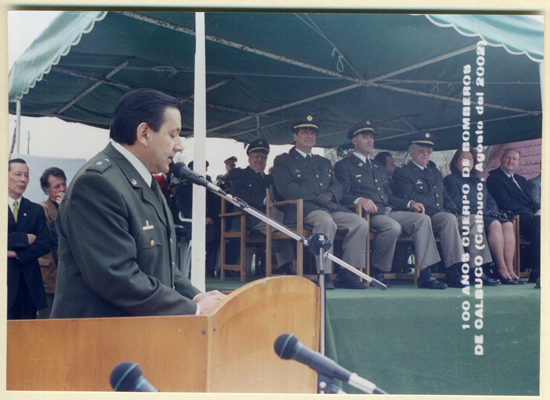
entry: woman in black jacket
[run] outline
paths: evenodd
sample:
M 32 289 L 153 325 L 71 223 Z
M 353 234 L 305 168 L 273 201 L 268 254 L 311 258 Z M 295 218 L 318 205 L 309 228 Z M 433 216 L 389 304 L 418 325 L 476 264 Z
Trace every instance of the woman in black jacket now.
M 476 175 L 477 169 L 473 169 L 478 161 L 477 152 L 473 149 L 467 152 L 459 148 L 454 155 L 450 164 L 451 174 L 444 178 L 444 184 L 447 191 L 461 212 L 469 206 L 470 214 L 475 215 L 478 210 L 478 202 L 482 207 L 484 228 L 488 244 L 492 254 L 494 262 L 497 268 L 498 277 L 501 283 L 513 285 L 524 284 L 513 270 L 513 258 L 515 246 L 515 237 L 512 223 L 505 216 L 500 213 L 494 200 L 488 192 L 484 181 Z M 467 175 L 462 173 L 468 171 Z

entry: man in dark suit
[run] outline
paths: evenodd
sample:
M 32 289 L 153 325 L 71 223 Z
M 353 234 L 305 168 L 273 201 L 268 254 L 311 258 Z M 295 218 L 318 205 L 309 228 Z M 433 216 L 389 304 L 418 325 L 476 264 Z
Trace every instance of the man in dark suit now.
M 246 169 L 236 168 L 232 169 L 229 173 L 229 180 L 231 184 L 232 191 L 232 195 L 243 200 L 250 206 L 265 213 L 266 209 L 266 189 L 271 189 L 272 201 L 274 201 L 273 194 L 273 177 L 264 173 L 270 148 L 268 143 L 262 139 L 258 139 L 249 144 L 246 151 L 249 159 L 249 165 Z M 275 254 L 278 266 L 277 273 L 282 274 L 290 274 L 292 270 L 292 262 L 294 259 L 294 252 L 290 240 L 291 239 L 278 241 L 281 246 Z M 266 224 L 250 214 L 246 214 L 246 224 L 247 228 L 254 229 L 266 234 Z M 272 209 L 272 218 L 280 222 L 283 220 L 283 214 L 275 208 Z M 240 220 L 234 218 L 233 223 L 240 224 Z
M 395 170 L 394 175 L 395 194 L 402 199 L 415 201 L 423 204 L 427 215 L 430 216 L 434 233 L 440 237 L 443 258 L 446 271 L 445 281 L 448 286 L 460 288 L 468 285 L 468 279 L 461 279 L 461 268 L 463 261 L 464 250 L 459 229 L 458 212 L 453 201 L 444 188 L 442 175 L 435 164 L 430 159 L 434 144 L 434 137 L 429 133 L 421 133 L 413 136 L 410 143 L 409 150 L 412 160 L 404 166 Z M 481 279 L 486 284 L 491 285 L 498 284 L 497 281 L 483 274 Z M 419 287 L 423 287 L 428 283 L 421 275 L 418 281 Z M 491 260 L 490 253 L 486 245 L 484 260 Z
M 7 279 L 8 289 L 8 306 L 7 319 L 36 319 L 37 311 L 46 308 L 47 304 L 38 258 L 44 255 L 50 251 L 50 240 L 49 231 L 46 222 L 43 208 L 39 205 L 31 202 L 22 196 L 26 189 L 29 181 L 29 169 L 24 160 L 20 159 L 9 160 L 8 181 L 9 207 L 8 212 L 8 275 Z
M 377 231 L 377 236 L 374 242 L 371 264 L 371 275 L 379 281 L 389 285 L 383 274 L 391 270 L 397 240 L 402 231 L 414 237 L 416 255 L 421 275 L 426 284 L 422 287 L 433 289 L 444 289 L 448 286 L 432 277 L 429 266 L 441 261 L 433 235 L 430 217 L 424 214 L 424 206 L 414 201 L 397 198 L 391 190 L 388 176 L 383 166 L 369 157 L 374 148 L 374 138 L 375 132 L 368 120 L 362 120 L 348 131 L 348 137 L 354 145 L 354 151 L 352 156 L 340 160 L 335 166 L 336 179 L 343 185 L 344 194 L 342 198 L 342 204 L 361 204 L 365 213 L 371 214 L 370 221 L 371 227 Z
M 499 209 L 508 213 L 520 216 L 520 235 L 531 241 L 533 251 L 529 251 L 529 266 L 532 270 L 529 278 L 529 282 L 534 283 L 540 275 L 540 218 L 541 212 L 540 203 L 536 202 L 532 196 L 528 182 L 525 178 L 515 173 L 521 162 L 521 153 L 516 148 L 510 148 L 505 150 L 500 159 L 500 168 L 490 171 L 487 181 L 487 189 L 496 202 Z
M 343 243 L 343 260 L 356 268 L 364 268 L 366 260 L 366 240 L 369 228 L 366 220 L 339 204 L 343 194 L 343 188 L 334 175 L 332 165 L 327 158 L 310 154 L 316 142 L 316 138 L 319 127 L 311 115 L 297 121 L 292 125 L 292 129 L 295 145 L 288 153 L 280 155 L 274 160 L 273 175 L 276 188 L 282 197 L 286 200 L 303 199 L 304 209 L 304 224 L 312 226 L 313 233 L 319 232 L 325 234 L 332 243 L 338 228 L 347 229 L 347 233 Z M 327 280 L 326 288 L 338 287 L 356 289 L 366 289 L 368 285 L 355 279 L 352 273 L 341 267 L 334 285 Z M 291 208 L 285 215 L 285 223 L 295 223 L 297 217 L 295 208 Z M 332 269 L 332 263 L 327 261 L 324 272 L 330 273 Z
M 56 167 L 50 167 L 44 171 L 40 179 L 41 188 L 49 198 L 41 203 L 45 213 L 46 221 L 52 239 L 55 237 L 56 233 L 52 231 L 52 221 L 57 217 L 57 211 L 66 191 L 66 177 L 64 171 Z M 54 297 L 57 274 L 57 266 L 53 254 L 58 249 L 53 249 L 54 241 L 52 240 L 52 251 L 40 258 L 39 261 L 46 294 L 47 304 L 46 308 L 38 312 L 38 319 L 48 319 L 50 315 Z
M 70 318 L 169 315 L 207 313 L 224 295 L 216 291 L 201 294 L 175 265 L 177 241 L 171 213 L 157 183 L 152 174 L 167 173 L 176 154 L 183 149 L 179 135 L 181 128 L 180 102 L 172 97 L 151 89 L 138 89 L 123 96 L 113 114 L 110 132 L 111 141 L 104 150 L 90 160 L 77 172 L 59 208 L 56 226 L 59 237 L 59 260 L 56 293 L 52 310 L 52 318 Z

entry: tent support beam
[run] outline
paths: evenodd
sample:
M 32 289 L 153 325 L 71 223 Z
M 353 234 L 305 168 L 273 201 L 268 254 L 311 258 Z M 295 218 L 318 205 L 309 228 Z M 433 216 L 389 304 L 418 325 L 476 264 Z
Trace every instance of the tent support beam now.
M 261 112 L 260 114 L 263 115 L 275 112 L 301 104 L 313 101 L 325 97 L 341 93 L 345 91 L 354 89 L 361 86 L 376 86 L 375 82 L 407 72 L 447 59 L 475 49 L 477 45 L 471 45 L 455 51 L 414 64 L 392 72 L 372 78 L 362 82 L 351 85 L 329 92 L 308 98 L 304 99 L 275 108 Z M 234 125 L 251 119 L 253 117 L 250 116 L 210 129 L 208 133 Z M 228 136 L 229 137 L 239 136 L 242 133 L 235 133 Z M 356 81 L 358 79 L 354 79 L 345 77 L 345 79 Z
M 195 23 L 197 31 L 196 40 L 195 58 L 194 62 L 195 68 L 194 91 L 195 96 L 194 107 L 194 121 L 193 125 L 194 133 L 194 171 L 204 176 L 206 172 L 206 100 L 205 43 L 204 35 L 205 29 L 205 17 L 203 12 L 197 12 L 195 15 Z M 205 221 L 206 215 L 206 188 L 201 186 L 196 185 L 193 187 L 192 204 L 192 220 L 197 222 L 192 223 L 192 231 L 193 243 L 191 251 L 192 255 L 191 281 L 193 285 L 205 292 L 205 237 L 206 227 L 204 223 L 198 223 L 198 221 Z
M 80 78 L 87 79 L 97 82 L 114 86 L 129 90 L 139 89 L 141 87 L 121 83 L 108 79 L 104 78 L 100 78 L 68 70 L 64 68 L 53 66 L 51 71 L 53 71 L 73 76 Z M 251 115 L 251 113 L 247 111 L 213 104 L 207 104 L 208 107 L 211 108 L 247 115 Z M 229 79 L 219 82 L 207 88 L 206 91 L 208 92 L 228 83 L 235 78 L 229 78 Z M 178 96 L 172 95 L 174 97 L 183 102 L 192 103 L 192 95 L 188 98 L 183 98 Z M 59 117 L 58 115 L 54 115 L 55 117 Z
M 67 104 L 63 107 L 57 111 L 57 114 L 61 114 L 70 107 L 88 94 L 90 93 L 102 84 L 102 82 L 96 82 L 91 86 L 87 89 L 82 92 Z M 107 79 L 111 78 L 115 74 L 123 69 L 133 61 L 136 57 L 130 57 L 114 69 L 109 72 L 105 77 Z
M 21 100 L 17 98 L 16 107 L 16 137 L 15 137 L 17 149 L 17 154 L 20 154 L 20 149 L 21 129 Z
M 205 39 L 221 44 L 238 49 L 277 60 L 293 65 L 318 72 L 327 75 L 338 78 L 359 82 L 360 80 L 355 78 L 351 78 L 341 74 L 305 63 L 282 56 L 261 50 L 245 45 L 210 35 L 205 35 Z M 195 35 L 195 31 L 170 23 L 146 16 L 135 12 L 120 11 L 116 13 L 156 25 L 191 35 Z
M 385 89 L 426 97 L 435 98 L 445 101 L 451 101 L 455 102 L 462 103 L 463 99 L 440 95 L 419 91 L 408 89 L 400 88 L 393 86 L 385 84 L 374 84 L 371 86 L 375 86 L 380 88 Z M 510 107 L 504 106 L 488 103 L 483 103 L 484 107 L 499 109 L 509 111 L 531 114 L 532 115 L 538 115 L 543 111 L 532 111 Z M 477 105 L 478 103 L 472 101 L 472 105 Z
M 393 139 L 414 134 L 421 132 L 433 132 L 446 129 L 461 127 L 463 126 L 461 122 L 458 124 L 450 125 L 431 128 L 426 130 L 414 131 L 410 131 L 403 133 L 385 137 L 377 140 L 378 142 L 382 142 Z M 484 123 L 493 122 L 524 117 L 530 116 L 533 114 L 530 112 L 525 112 L 527 113 L 518 114 L 510 116 L 503 117 L 486 120 L 483 121 Z

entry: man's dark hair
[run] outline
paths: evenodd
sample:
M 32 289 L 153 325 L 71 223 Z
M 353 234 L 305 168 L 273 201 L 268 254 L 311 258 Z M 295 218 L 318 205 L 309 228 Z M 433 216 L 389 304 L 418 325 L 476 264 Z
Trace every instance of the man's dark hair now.
M 62 178 L 66 181 L 67 180 L 64 171 L 57 167 L 50 167 L 44 171 L 40 178 L 40 183 L 42 190 L 46 190 L 49 189 L 50 184 L 49 183 L 49 176 L 53 176 L 57 178 Z
M 375 156 L 374 160 L 381 164 L 385 167 L 387 162 L 387 157 L 392 157 L 391 153 L 387 151 L 382 151 Z
M 167 107 L 173 107 L 181 112 L 181 102 L 173 97 L 153 89 L 142 88 L 129 92 L 123 96 L 116 107 L 111 120 L 110 133 L 110 138 L 119 143 L 131 145 L 135 143 L 137 127 L 142 123 L 146 123 L 153 131 L 157 132 L 164 122 L 164 112 Z
M 8 173 L 11 169 L 11 164 L 13 163 L 17 163 L 26 164 L 26 161 L 22 159 L 18 158 L 14 159 L 9 160 L 9 164 Z

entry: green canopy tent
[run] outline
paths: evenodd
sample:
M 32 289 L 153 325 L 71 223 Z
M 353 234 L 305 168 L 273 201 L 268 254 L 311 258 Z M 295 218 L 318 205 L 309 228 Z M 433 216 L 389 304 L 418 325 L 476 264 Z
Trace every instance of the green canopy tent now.
M 463 66 L 472 66 L 471 123 L 484 120 L 483 144 L 488 145 L 542 137 L 541 65 L 543 57 L 543 24 L 527 16 L 509 15 L 469 15 L 351 14 L 237 13 L 205 13 L 206 47 L 207 136 L 230 138 L 249 143 L 260 135 L 273 144 L 291 144 L 290 121 L 305 113 L 315 113 L 322 122 L 317 145 L 325 147 L 348 146 L 346 131 L 358 120 L 368 118 L 378 130 L 378 149 L 405 150 L 409 135 L 418 132 L 431 132 L 437 136 L 437 150 L 457 148 L 463 139 Z M 152 87 L 174 95 L 183 101 L 183 135 L 193 133 L 195 25 L 194 12 L 70 12 L 60 15 L 15 63 L 9 74 L 10 113 L 15 113 L 18 98 L 23 116 L 54 116 L 64 120 L 107 128 L 114 107 L 122 95 L 133 88 Z M 477 43 L 485 39 L 483 63 L 484 88 L 474 86 L 478 64 Z M 483 116 L 475 116 L 476 92 L 483 92 Z

